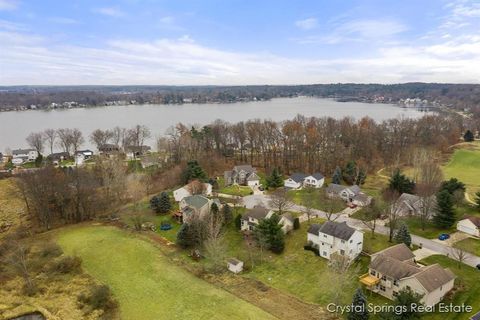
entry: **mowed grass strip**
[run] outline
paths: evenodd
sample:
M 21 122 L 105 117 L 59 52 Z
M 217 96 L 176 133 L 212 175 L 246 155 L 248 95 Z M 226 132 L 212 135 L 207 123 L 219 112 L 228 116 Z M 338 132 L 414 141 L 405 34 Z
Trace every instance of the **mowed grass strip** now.
M 83 266 L 87 272 L 103 283 L 107 284 L 112 290 L 120 305 L 120 312 L 123 319 L 139 319 L 143 320 L 154 319 L 276 319 L 259 308 L 244 301 L 196 277 L 180 267 L 173 264 L 152 244 L 126 232 L 113 227 L 97 226 L 88 226 L 63 230 L 58 237 L 58 242 L 67 254 L 80 256 L 83 260 Z
M 472 150 L 460 149 L 455 151 L 450 160 L 443 168 L 444 173 L 446 178 L 456 178 L 461 181 L 465 183 L 467 187 L 467 191 L 472 199 L 473 199 L 475 192 L 480 191 L 480 150 Z

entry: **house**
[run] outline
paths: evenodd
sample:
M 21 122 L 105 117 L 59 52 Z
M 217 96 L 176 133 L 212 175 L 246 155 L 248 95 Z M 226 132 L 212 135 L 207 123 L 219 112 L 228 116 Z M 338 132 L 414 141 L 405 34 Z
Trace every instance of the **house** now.
M 218 199 L 210 199 L 202 195 L 192 195 L 183 198 L 180 202 L 179 205 L 182 216 L 183 221 L 186 222 L 194 215 L 202 218 L 210 212 L 210 208 L 214 202 L 220 210 L 222 206 Z
M 233 170 L 224 172 L 225 185 L 230 185 L 234 184 L 250 186 L 251 187 L 260 185 L 260 177 L 256 173 L 256 169 L 249 165 L 238 165 L 233 168 Z
M 192 187 L 189 183 L 186 185 L 173 191 L 173 193 L 175 201 L 179 202 L 184 198 L 192 195 L 192 191 L 196 194 L 199 194 L 192 190 L 191 191 Z M 203 183 L 203 190 L 201 190 L 201 194 L 205 196 L 211 196 L 212 192 L 212 185 L 208 183 Z
M 66 160 L 71 157 L 70 156 L 67 152 L 60 152 L 56 153 L 53 153 L 47 156 L 47 160 L 51 161 L 53 163 L 57 164 L 61 162 L 62 161 Z
M 363 232 L 349 226 L 348 226 L 346 222 L 340 222 L 328 221 L 323 224 L 312 224 L 307 231 L 307 242 L 313 247 L 319 250 L 319 254 L 320 256 L 329 260 L 333 254 L 338 254 L 342 256 L 346 256 L 351 260 L 355 259 L 361 252 L 363 247 Z
M 284 180 L 284 186 L 288 188 L 299 189 L 303 187 L 307 187 L 320 188 L 324 185 L 324 179 L 323 175 L 319 173 L 315 173 L 311 175 L 307 175 L 303 173 L 293 173 L 288 179 Z
M 228 270 L 236 274 L 237 274 L 243 271 L 243 267 L 244 263 L 241 261 L 235 258 L 228 259 L 227 266 Z
M 241 222 L 241 231 L 254 231 L 255 226 L 259 224 L 261 220 L 271 218 L 275 211 L 266 208 L 262 206 L 256 206 L 242 215 Z M 286 234 L 293 229 L 293 224 L 294 220 L 289 214 L 285 214 L 280 217 L 279 224 L 282 225 L 282 229 Z
M 81 165 L 86 161 L 92 159 L 94 153 L 90 150 L 77 150 L 79 151 L 75 152 L 75 164 L 77 165 Z
M 144 155 L 150 152 L 151 148 L 150 146 L 142 145 L 140 146 L 127 146 L 125 149 L 126 154 L 127 158 L 128 159 L 132 160 Z
M 38 156 L 38 152 L 34 149 L 18 149 L 12 151 L 12 163 L 16 165 L 22 164 L 26 162 L 30 162 L 35 161 Z
M 398 199 L 395 205 L 396 206 L 396 210 L 399 216 L 418 216 L 423 214 L 424 207 L 424 203 L 425 203 L 423 198 L 416 195 L 409 194 L 404 192 Z M 428 215 L 430 219 L 433 215 L 433 211 L 436 206 L 436 200 L 435 196 L 433 196 L 427 200 L 433 202 L 429 205 L 432 208 Z
M 120 148 L 117 145 L 113 144 L 102 144 L 98 149 L 99 153 L 103 155 L 108 155 L 106 156 L 117 154 L 120 152 Z
M 348 203 L 354 204 L 358 206 L 368 206 L 371 202 L 372 198 L 361 191 L 360 187 L 357 185 L 350 186 L 346 186 L 330 183 L 326 190 L 328 196 L 333 197 L 338 197 L 342 199 Z
M 412 251 L 403 243 L 388 248 L 372 255 L 368 273 L 360 277 L 360 282 L 366 285 L 368 289 L 381 295 L 391 300 L 395 298 L 400 290 L 407 288 L 423 296 L 421 301 L 427 306 L 433 306 L 441 301 L 446 294 L 452 289 L 454 285 L 455 275 L 448 269 L 442 268 L 439 264 L 435 264 L 427 266 L 421 266 L 416 263 Z
M 457 222 L 457 230 L 471 235 L 476 237 L 480 237 L 480 218 L 478 217 L 476 217 L 470 216 Z

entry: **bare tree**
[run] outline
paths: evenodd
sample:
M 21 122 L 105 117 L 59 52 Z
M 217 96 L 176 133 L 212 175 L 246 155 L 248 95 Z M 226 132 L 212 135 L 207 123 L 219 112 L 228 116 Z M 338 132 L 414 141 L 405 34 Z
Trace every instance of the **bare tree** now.
M 342 205 L 344 205 L 344 201 L 341 199 L 335 196 L 329 196 L 325 195 L 322 197 L 322 201 L 324 201 L 325 207 L 324 205 L 325 210 L 324 210 L 326 217 L 328 221 L 335 221 L 340 215 L 335 211 Z
M 127 134 L 129 142 L 134 146 L 139 147 L 144 145 L 144 141 L 149 138 L 151 137 L 151 132 L 149 128 L 143 125 L 137 125 L 131 129 L 128 130 Z
M 113 131 L 107 130 L 95 129 L 90 135 L 90 140 L 96 147 L 98 151 L 101 147 L 101 146 L 106 144 L 111 140 L 114 135 Z
M 45 140 L 49 148 L 50 152 L 50 154 L 53 154 L 53 150 L 57 136 L 57 134 L 56 130 L 52 129 L 46 129 L 43 133 Z
M 432 154 L 431 156 L 422 158 L 424 162 L 419 165 L 419 174 L 416 186 L 416 193 L 421 197 L 421 203 L 420 218 L 422 230 L 424 230 L 429 219 L 430 219 L 436 203 L 435 195 L 438 190 L 443 179 L 443 175 L 441 169 L 435 162 Z
M 34 148 L 40 155 L 43 151 L 44 147 L 44 135 L 41 133 L 31 133 L 27 136 L 26 140 L 28 144 L 31 148 Z
M 372 200 L 372 201 L 369 206 L 365 209 L 364 214 L 364 218 L 361 220 L 366 227 L 371 231 L 371 239 L 375 238 L 375 232 L 377 224 L 377 220 L 381 217 L 382 213 L 382 209 L 378 204 L 377 202 Z
M 385 204 L 384 210 L 384 214 L 388 217 L 389 237 L 389 242 L 392 242 L 395 232 L 398 223 L 400 219 L 400 205 L 399 196 L 398 192 L 389 190 L 388 189 L 383 192 L 383 197 Z
M 452 258 L 458 261 L 458 267 L 461 268 L 463 263 L 469 259 L 468 253 L 463 249 L 459 247 L 453 247 L 451 252 L 452 254 Z
M 347 299 L 351 298 L 348 288 L 358 279 L 359 267 L 352 264 L 352 260 L 347 256 L 343 256 L 339 254 L 332 254 L 330 258 L 329 266 L 327 273 L 328 284 L 326 288 L 329 295 L 330 301 L 338 305 L 347 303 Z M 321 283 L 324 287 L 325 283 Z
M 293 203 L 290 196 L 285 188 L 278 188 L 278 189 L 274 191 L 272 195 L 271 194 L 270 205 L 274 208 L 275 208 L 280 216 L 291 208 L 292 208 L 293 204 Z
M 193 180 L 186 187 L 189 192 L 193 195 L 204 194 L 206 191 L 206 185 L 200 181 L 198 180 Z
M 65 152 L 71 155 L 72 140 L 71 139 L 71 129 L 67 128 L 57 129 L 57 133 L 59 140 L 58 144 L 63 150 Z
M 13 241 L 9 254 L 6 257 L 5 262 L 11 266 L 24 280 L 26 292 L 29 295 L 33 294 L 35 290 L 35 286 L 33 281 L 30 275 L 28 261 L 28 248 L 24 246 L 24 245 L 17 241 Z
M 82 133 L 79 129 L 75 128 L 76 129 L 71 130 L 71 144 L 73 148 L 74 153 L 76 153 L 81 145 L 85 142 L 85 140 Z

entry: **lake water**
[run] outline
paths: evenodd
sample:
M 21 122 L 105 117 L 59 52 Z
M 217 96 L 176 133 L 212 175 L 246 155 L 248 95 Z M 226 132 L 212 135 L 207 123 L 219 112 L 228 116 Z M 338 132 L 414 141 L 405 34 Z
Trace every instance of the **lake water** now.
M 113 106 L 84 109 L 74 109 L 43 111 L 0 112 L 0 152 L 8 148 L 13 149 L 27 147 L 25 139 L 29 133 L 42 131 L 48 128 L 58 129 L 67 127 L 80 129 L 86 137 L 96 128 L 107 129 L 117 126 L 129 128 L 137 124 L 145 125 L 150 128 L 154 137 L 163 135 L 167 128 L 179 122 L 187 124 L 207 124 L 217 119 L 222 119 L 229 122 L 243 121 L 256 118 L 280 121 L 294 118 L 298 113 L 307 116 L 342 118 L 348 116 L 357 119 L 368 116 L 377 121 L 399 117 L 417 118 L 423 116 L 426 112 L 411 108 L 404 108 L 391 104 L 373 104 L 353 102 L 339 102 L 329 99 L 300 97 L 296 98 L 280 98 L 269 101 L 225 104 L 195 104 L 173 105 L 141 105 Z M 92 147 L 87 137 L 85 147 Z M 149 143 L 153 146 L 153 139 Z

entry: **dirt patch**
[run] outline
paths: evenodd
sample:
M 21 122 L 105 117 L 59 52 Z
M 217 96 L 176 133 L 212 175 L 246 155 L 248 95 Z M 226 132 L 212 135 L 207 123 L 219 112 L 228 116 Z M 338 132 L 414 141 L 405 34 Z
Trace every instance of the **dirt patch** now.
M 225 274 L 220 276 L 212 276 L 210 275 L 202 277 L 207 281 L 239 297 L 281 319 L 338 319 L 335 315 L 331 314 L 324 310 L 321 306 L 307 303 L 297 298 L 274 288 L 268 286 L 262 282 L 256 280 L 234 275 Z

